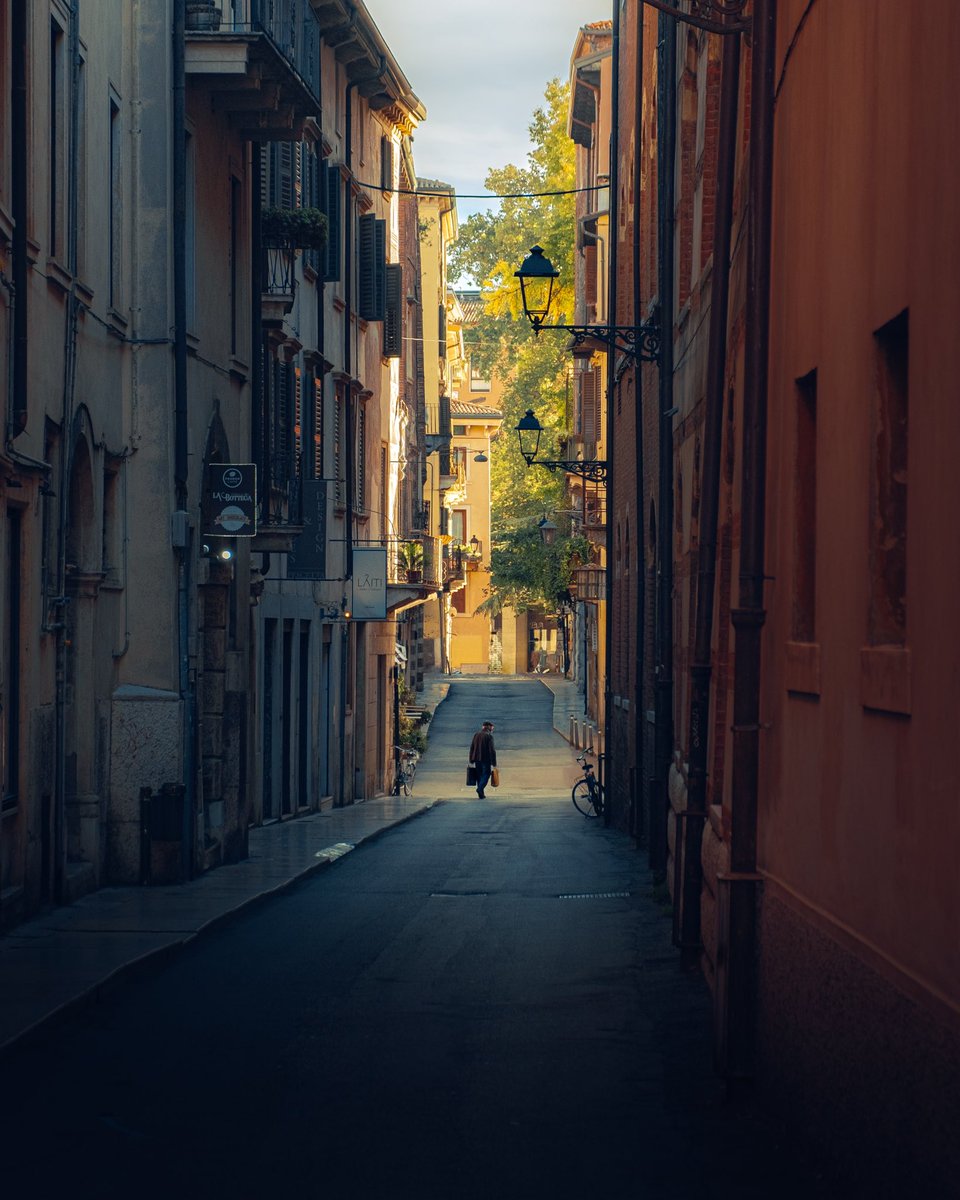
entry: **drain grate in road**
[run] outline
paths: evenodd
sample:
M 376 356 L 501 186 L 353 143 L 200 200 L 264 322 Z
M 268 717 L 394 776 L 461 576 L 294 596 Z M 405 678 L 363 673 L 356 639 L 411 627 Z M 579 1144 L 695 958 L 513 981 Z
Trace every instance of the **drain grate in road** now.
M 486 897 L 488 893 L 484 891 L 442 891 L 429 894 L 431 898 L 481 898 Z
M 564 900 L 584 900 L 618 898 L 630 898 L 630 892 L 626 891 L 620 892 L 581 893 L 573 894 L 560 894 L 557 899 Z

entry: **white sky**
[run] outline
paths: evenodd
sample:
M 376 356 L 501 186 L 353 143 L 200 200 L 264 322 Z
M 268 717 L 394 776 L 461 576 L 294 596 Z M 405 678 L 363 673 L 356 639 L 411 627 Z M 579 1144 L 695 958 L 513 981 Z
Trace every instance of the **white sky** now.
M 366 6 L 415 93 L 427 108 L 427 119 L 414 135 L 414 157 L 418 175 L 451 183 L 459 193 L 482 193 L 487 169 L 512 163 L 525 166 L 529 145 L 528 126 L 534 110 L 543 102 L 545 86 L 551 78 L 568 79 L 570 58 L 579 28 L 585 23 L 612 18 L 612 0 L 365 0 Z M 460 220 L 491 205 L 483 200 L 457 200 Z

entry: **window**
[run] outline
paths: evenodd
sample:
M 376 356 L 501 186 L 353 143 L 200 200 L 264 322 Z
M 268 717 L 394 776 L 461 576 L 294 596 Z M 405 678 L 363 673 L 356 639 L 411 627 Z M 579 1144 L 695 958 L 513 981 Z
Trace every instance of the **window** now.
M 470 390 L 474 392 L 487 392 L 491 390 L 491 383 L 489 379 L 481 375 L 481 374 L 471 361 L 470 370 Z
M 796 438 L 794 472 L 794 547 L 792 617 L 792 636 L 795 641 L 812 642 L 816 641 L 816 622 L 815 617 L 817 521 L 817 372 L 813 371 L 796 381 Z
M 869 640 L 872 645 L 902 645 L 906 642 L 907 617 L 908 401 L 908 314 L 906 310 L 875 333 L 876 389 L 874 408 L 870 551 L 871 598 L 869 620 Z
M 467 511 L 464 509 L 453 509 L 450 514 L 450 527 L 449 531 L 454 545 L 466 545 Z
M 121 123 L 119 99 L 112 93 L 109 100 L 109 213 L 108 226 L 109 248 L 109 306 L 117 311 L 121 306 L 122 254 L 122 200 Z M 192 155 L 188 138 L 187 228 L 188 232 L 188 316 L 193 317 L 193 279 L 192 262 L 193 248 Z
M 359 403 L 357 415 L 356 464 L 355 499 L 355 511 L 359 513 L 366 512 L 367 503 L 366 488 L 366 444 L 367 422 L 366 406 Z
M 0 693 L 3 703 L 0 713 L 0 803 L 4 810 L 16 807 L 18 800 L 20 718 L 20 619 L 21 575 L 21 515 L 19 510 L 8 507 L 6 515 L 5 544 L 3 548 L 5 569 L 2 576 L 5 581 L 4 595 L 0 596 L 0 611 L 3 615 L 3 637 L 0 641 L 0 664 L 2 671 L 0 678 L 5 690 Z
M 323 456 L 323 376 L 313 378 L 313 464 L 314 478 L 322 479 L 324 475 Z
M 344 503 L 345 491 L 343 446 L 345 397 L 342 384 L 337 384 L 333 416 L 334 420 L 332 433 L 333 465 L 335 485 L 334 491 L 336 504 L 342 507 Z
M 62 258 L 65 250 L 65 207 L 67 182 L 66 161 L 65 128 L 66 51 L 64 30 L 56 20 L 50 21 L 49 71 L 48 187 L 49 199 L 48 225 L 49 253 L 52 257 Z
M 70 267 L 83 279 L 86 274 L 87 163 L 86 102 L 86 59 L 82 55 L 78 64 L 77 81 L 77 120 L 78 140 L 75 183 L 76 191 L 76 222 L 74 260 Z
M 366 214 L 359 221 L 358 270 L 358 296 L 357 311 L 362 318 L 372 321 L 384 321 L 386 313 L 386 222 L 375 217 L 371 214 Z
M 387 193 L 394 190 L 395 165 L 394 144 L 391 138 L 384 136 L 381 140 L 381 186 Z
M 390 264 L 385 267 L 386 274 L 385 283 L 384 357 L 399 357 L 402 349 L 403 289 L 402 286 L 402 267 L 398 264 Z
M 230 225 L 229 266 L 230 318 L 230 352 L 235 356 L 238 351 L 238 334 L 240 270 L 238 261 L 241 242 L 242 192 L 239 180 L 231 175 L 230 182 Z

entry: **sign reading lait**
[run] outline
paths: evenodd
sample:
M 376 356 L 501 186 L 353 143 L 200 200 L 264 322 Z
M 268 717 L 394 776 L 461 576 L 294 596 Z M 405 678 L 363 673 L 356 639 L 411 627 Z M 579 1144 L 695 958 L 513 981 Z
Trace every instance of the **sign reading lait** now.
M 383 620 L 386 616 L 386 597 L 387 553 L 385 548 L 353 548 L 353 593 L 352 620 Z
M 202 497 L 202 537 L 254 537 L 257 531 L 256 512 L 256 464 L 230 464 L 219 463 L 208 465 Z

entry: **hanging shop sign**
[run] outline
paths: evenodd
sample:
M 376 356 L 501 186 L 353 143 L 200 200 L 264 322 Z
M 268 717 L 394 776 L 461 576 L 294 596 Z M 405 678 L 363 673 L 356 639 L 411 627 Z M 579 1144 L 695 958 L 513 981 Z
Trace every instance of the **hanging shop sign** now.
M 371 548 L 353 548 L 353 597 L 352 620 L 386 620 L 387 572 L 387 550 L 381 546 Z
M 287 562 L 287 578 L 293 580 L 322 580 L 326 578 L 326 480 L 303 479 L 302 484 L 302 514 L 303 532 L 294 540 Z
M 207 465 L 202 499 L 202 533 L 204 537 L 254 537 L 257 531 L 256 494 L 256 464 L 230 464 L 218 463 Z

